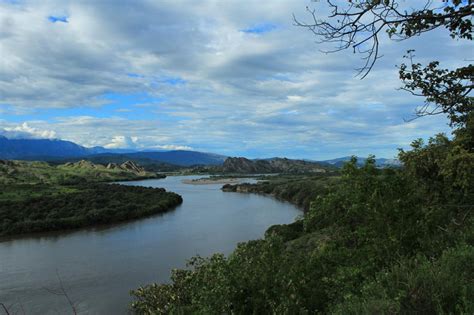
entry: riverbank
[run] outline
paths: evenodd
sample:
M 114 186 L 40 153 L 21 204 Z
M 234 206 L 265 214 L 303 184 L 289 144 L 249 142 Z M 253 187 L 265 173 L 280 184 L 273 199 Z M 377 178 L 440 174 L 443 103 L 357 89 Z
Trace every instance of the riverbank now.
M 127 221 L 165 212 L 171 210 L 183 202 L 180 195 L 158 188 L 153 188 L 126 186 L 115 184 L 91 183 L 82 185 L 68 186 L 40 187 L 37 192 L 30 187 L 30 197 L 24 195 L 16 199 L 0 200 L 0 237 L 35 233 L 76 229 L 85 227 L 96 226 Z M 23 189 L 22 193 L 26 195 L 25 185 L 17 188 Z M 14 191 L 15 187 L 9 187 L 10 192 Z
M 212 178 L 189 179 L 182 180 L 182 183 L 192 185 L 202 185 L 221 184 L 227 184 L 225 185 L 232 184 L 236 184 L 241 182 L 242 180 L 238 178 L 214 178 L 210 177 Z
M 296 176 L 278 175 L 276 176 L 269 176 L 261 177 L 262 180 L 256 183 L 251 184 L 247 183 L 236 183 L 238 184 L 227 183 L 222 187 L 222 191 L 227 192 L 250 193 L 266 195 L 285 201 L 289 202 L 306 211 L 308 211 L 311 203 L 313 201 L 319 196 L 327 195 L 329 186 L 337 181 L 339 177 L 333 176 Z

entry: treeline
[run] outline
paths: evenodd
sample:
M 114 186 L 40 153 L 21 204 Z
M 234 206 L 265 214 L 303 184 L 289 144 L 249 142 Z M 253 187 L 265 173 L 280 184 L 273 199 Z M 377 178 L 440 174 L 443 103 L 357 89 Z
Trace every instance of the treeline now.
M 172 192 L 167 192 L 161 188 L 152 188 L 128 186 L 113 184 L 90 184 L 68 187 L 62 187 L 49 190 L 39 187 L 39 194 L 35 194 L 35 189 L 31 186 L 27 187 L 31 193 L 31 197 L 22 196 L 22 198 L 0 198 L 0 236 L 70 229 L 95 225 L 114 223 L 138 218 L 167 211 L 182 203 L 182 197 Z M 14 187 L 8 187 L 7 191 L 14 192 Z M 17 189 L 25 190 L 23 186 Z
M 328 191 L 329 187 L 338 181 L 338 177 L 322 175 L 312 176 L 293 176 L 283 175 L 281 176 L 269 176 L 265 177 L 266 181 L 261 181 L 255 184 L 244 183 L 242 184 L 227 184 L 222 187 L 222 190 L 226 192 L 230 192 L 253 193 L 270 195 L 278 199 L 290 202 L 301 208 L 305 211 L 309 210 L 311 202 L 315 200 L 318 196 L 325 195 Z
M 420 140 L 413 142 L 411 151 L 401 152 L 399 157 L 405 167 L 399 170 L 378 170 L 374 159 L 369 158 L 363 167 L 358 167 L 355 159 L 345 166 L 339 180 L 313 202 L 302 220 L 290 225 L 273 227 L 268 230 L 265 239 L 241 243 L 234 252 L 227 257 L 218 253 L 208 258 L 195 257 L 190 260 L 188 269 L 173 271 L 170 284 L 154 284 L 135 290 L 132 308 L 137 314 L 474 314 L 474 308 L 474 165 L 474 115 L 471 114 L 469 122 L 457 130 L 453 141 L 441 134 L 425 144 Z

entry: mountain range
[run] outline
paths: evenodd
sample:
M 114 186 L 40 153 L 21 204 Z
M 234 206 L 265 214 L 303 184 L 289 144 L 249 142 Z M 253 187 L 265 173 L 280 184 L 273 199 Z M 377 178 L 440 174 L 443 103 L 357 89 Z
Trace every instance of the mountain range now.
M 293 174 L 304 173 L 324 173 L 329 169 L 328 165 L 313 161 L 297 160 L 293 160 L 285 158 L 280 158 L 264 159 L 252 160 L 241 157 L 229 157 L 224 162 L 221 170 L 225 173 L 243 173 L 247 174 L 264 173 L 289 173 Z
M 129 160 L 136 161 L 144 166 L 152 166 L 151 169 L 170 170 L 177 167 L 188 167 L 198 165 L 223 166 L 224 171 L 237 173 L 243 171 L 252 173 L 264 171 L 279 172 L 296 168 L 301 171 L 314 172 L 325 167 L 340 167 L 351 158 L 350 156 L 325 161 L 293 160 L 282 158 L 260 159 L 251 160 L 244 158 L 231 158 L 227 156 L 211 153 L 183 150 L 161 151 L 137 151 L 126 149 L 109 149 L 101 147 L 88 148 L 69 141 L 54 139 L 10 139 L 0 135 L 0 159 L 11 160 L 36 160 L 63 163 L 79 161 L 83 159 L 102 164 L 115 163 L 122 163 Z M 381 158 L 375 160 L 378 167 L 400 166 L 400 162 L 395 159 L 387 159 Z M 358 158 L 358 163 L 363 164 L 366 158 Z
M 47 139 L 9 139 L 3 136 L 0 136 L 0 159 L 7 159 L 30 160 L 37 159 L 46 159 L 49 157 L 61 158 L 70 157 L 79 157 L 104 152 L 105 149 L 100 147 L 90 148 L 84 147 L 69 141 L 53 139 L 55 140 Z

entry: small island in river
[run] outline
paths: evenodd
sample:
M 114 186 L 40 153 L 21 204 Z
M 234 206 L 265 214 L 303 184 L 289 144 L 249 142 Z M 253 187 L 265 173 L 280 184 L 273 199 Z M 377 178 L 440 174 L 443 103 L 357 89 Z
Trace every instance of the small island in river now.
M 208 178 L 189 179 L 185 179 L 181 181 L 185 184 L 196 185 L 201 185 L 220 184 L 226 184 L 224 185 L 231 184 L 237 184 L 242 182 L 242 178 L 230 177 L 206 177 Z

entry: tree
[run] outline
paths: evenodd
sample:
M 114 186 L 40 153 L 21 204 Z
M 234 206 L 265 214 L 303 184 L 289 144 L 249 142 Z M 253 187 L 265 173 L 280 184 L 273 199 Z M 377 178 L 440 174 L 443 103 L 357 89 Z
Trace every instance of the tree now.
M 316 9 L 306 8 L 312 18 L 311 22 L 303 22 L 294 17 L 296 25 L 309 29 L 318 39 L 320 43 L 329 43 L 335 45 L 334 49 L 325 52 L 334 52 L 350 49 L 354 52 L 362 55 L 363 63 L 362 67 L 358 68 L 358 74 L 364 79 L 381 57 L 379 48 L 380 42 L 380 37 L 384 32 L 392 40 L 401 41 L 438 28 L 446 28 L 453 39 L 473 40 L 472 31 L 473 27 L 471 19 L 474 14 L 474 0 L 444 0 L 436 6 L 431 0 L 426 1 L 423 7 L 418 9 L 400 7 L 400 0 L 350 0 L 337 4 L 327 0 L 331 13 L 326 20 L 318 19 Z M 474 108 L 474 101 L 471 93 L 474 87 L 474 65 L 470 64 L 452 70 L 439 68 L 439 61 L 432 61 L 426 66 L 413 62 L 413 50 L 409 50 L 405 57 L 409 60 L 409 64 L 402 64 L 399 68 L 399 76 L 403 83 L 402 89 L 408 91 L 414 95 L 425 97 L 425 104 L 417 108 L 415 112 L 417 117 L 443 113 L 448 115 L 451 125 L 461 127 L 465 125 L 469 114 Z

